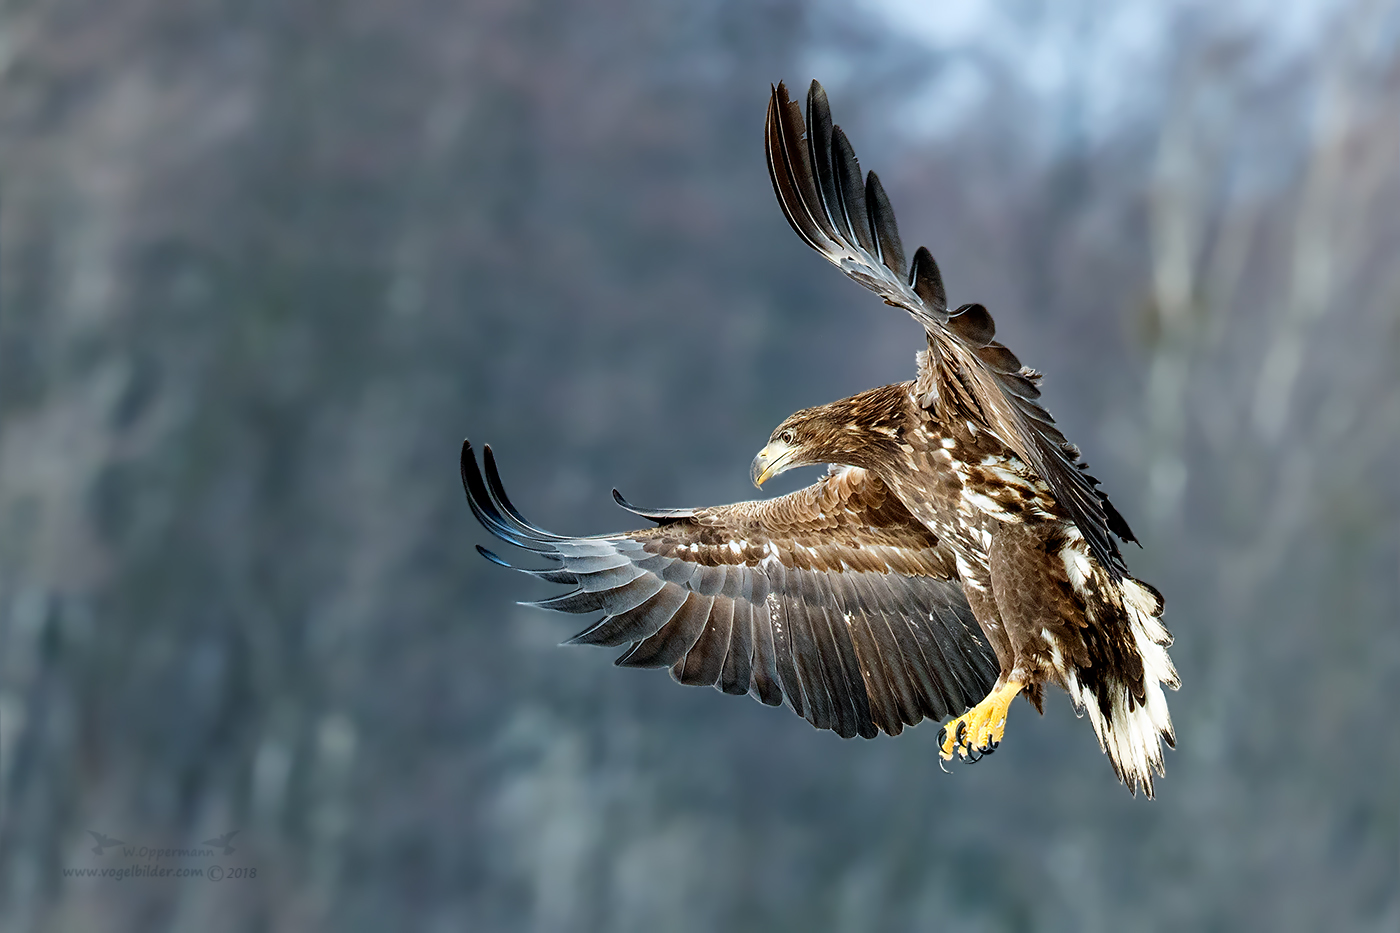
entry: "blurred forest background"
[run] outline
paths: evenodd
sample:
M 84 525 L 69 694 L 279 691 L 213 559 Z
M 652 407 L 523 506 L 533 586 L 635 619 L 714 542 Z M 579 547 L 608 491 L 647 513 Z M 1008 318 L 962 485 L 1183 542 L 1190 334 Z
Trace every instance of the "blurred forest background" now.
M 343 0 L 339 2 L 16 0 L 0 11 L 0 922 L 4 931 L 299 930 L 1392 930 L 1400 924 L 1400 554 L 1400 11 L 1388 3 L 1096 3 L 740 0 Z M 1153 803 L 1128 796 L 1063 695 L 1050 696 L 1044 720 L 1019 703 L 996 758 L 940 773 L 931 723 L 896 740 L 842 742 L 783 711 L 610 666 L 611 652 L 555 647 L 585 622 L 515 606 L 555 590 L 483 562 L 455 466 L 462 436 L 493 444 L 525 514 L 561 533 L 624 529 L 609 488 L 648 505 L 701 505 L 749 498 L 748 461 L 789 411 L 911 376 L 919 331 L 809 252 L 785 224 L 768 187 L 760 129 L 771 82 L 822 80 L 866 167 L 881 172 L 909 247 L 930 246 L 956 302 L 985 301 L 1005 342 L 1046 376 L 1046 400 L 1146 544 L 1129 565 L 1165 593 L 1183 687 L 1170 698 L 1180 741 Z M 146 847 L 187 847 L 230 830 L 245 880 L 72 879 L 63 868 L 151 862 L 94 851 L 88 829 Z

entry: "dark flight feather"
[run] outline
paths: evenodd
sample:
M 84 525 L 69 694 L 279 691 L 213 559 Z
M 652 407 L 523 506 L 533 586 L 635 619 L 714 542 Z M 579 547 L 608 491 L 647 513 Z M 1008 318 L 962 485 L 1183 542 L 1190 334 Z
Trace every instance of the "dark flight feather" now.
M 948 328 L 958 335 L 968 346 L 978 349 L 985 347 L 992 341 L 995 335 L 995 324 L 990 314 L 982 304 L 965 304 L 949 315 Z
M 909 282 L 919 299 L 936 313 L 946 312 L 947 307 L 946 291 L 941 277 L 941 273 L 930 251 L 925 247 L 920 246 L 916 251 L 911 269 Z
M 905 256 L 892 207 L 876 173 L 872 171 L 867 176 L 865 199 L 872 237 L 878 249 L 878 257 L 885 266 L 897 276 L 902 277 L 906 274 Z
M 752 607 L 747 601 L 733 598 L 732 624 L 727 647 L 724 657 L 719 680 L 716 685 L 723 692 L 736 695 L 748 693 L 754 686 L 754 656 L 755 646 L 753 632 Z

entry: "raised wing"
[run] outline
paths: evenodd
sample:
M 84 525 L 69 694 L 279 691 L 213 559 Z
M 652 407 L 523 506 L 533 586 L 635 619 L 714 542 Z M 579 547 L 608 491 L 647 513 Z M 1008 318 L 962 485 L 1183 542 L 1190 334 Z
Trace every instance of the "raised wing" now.
M 622 666 L 667 667 L 680 683 L 715 686 L 731 695 L 749 693 L 768 705 L 786 704 L 818 728 L 833 730 L 843 737 L 895 734 L 926 717 L 941 720 L 981 700 L 999 672 L 958 583 L 952 557 L 879 481 L 856 469 L 828 475 L 811 487 L 776 499 L 705 509 L 638 512 L 659 522 L 656 527 L 626 533 L 577 538 L 550 534 L 527 522 L 507 499 L 489 446 L 484 451 L 484 479 L 469 442 L 463 444 L 461 467 L 466 495 L 478 520 L 497 537 L 555 562 L 551 568 L 523 572 L 576 587 L 567 594 L 528 604 L 573 613 L 603 612 L 603 616 L 568 643 L 631 647 L 615 662 Z M 485 549 L 478 549 L 496 564 L 513 566 Z
M 1078 462 L 1078 450 L 1066 440 L 1039 402 L 1038 373 L 1023 367 L 1012 352 L 994 340 L 995 326 L 990 313 L 980 304 L 969 304 L 949 313 L 940 271 L 926 247 L 918 248 L 908 269 L 894 214 L 876 173 L 863 176 L 846 134 L 833 124 L 825 91 L 814 80 L 807 97 L 807 122 L 783 83 L 772 90 L 765 139 L 770 178 L 786 218 L 802 239 L 845 273 L 922 323 L 928 334 L 935 379 L 958 383 L 959 394 L 966 394 L 987 427 L 1044 479 L 1086 538 L 1094 554 L 1116 579 L 1125 569 L 1110 532 L 1127 541 L 1136 541 L 1129 527 Z

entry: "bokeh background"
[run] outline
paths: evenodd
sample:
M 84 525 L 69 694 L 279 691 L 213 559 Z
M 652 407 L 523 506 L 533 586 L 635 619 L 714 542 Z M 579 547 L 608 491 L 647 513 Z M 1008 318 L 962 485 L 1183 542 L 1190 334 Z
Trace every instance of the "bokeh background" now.
M 798 2 L 794 0 L 345 0 L 341 2 L 54 0 L 5 3 L 0 21 L 0 921 L 5 931 L 1395 930 L 1400 923 L 1400 554 L 1400 12 L 1391 3 Z M 985 301 L 1006 344 L 1046 374 L 1046 400 L 1144 541 L 1129 565 L 1165 592 L 1183 688 L 1170 698 L 1180 741 L 1154 803 L 1129 797 L 1061 694 L 1040 718 L 1019 703 L 996 758 L 941 774 L 930 723 L 897 739 L 843 742 L 780 710 L 612 667 L 610 652 L 556 647 L 586 621 L 515 606 L 552 588 L 486 564 L 456 476 L 461 437 L 493 444 L 520 507 L 547 528 L 583 534 L 629 527 L 609 488 L 652 506 L 750 499 L 748 460 L 787 412 L 911 375 L 919 330 L 832 270 L 789 230 L 770 194 L 760 135 L 770 82 L 816 78 L 900 214 L 906 246 L 933 249 L 955 302 Z M 231 830 L 244 880 L 74 878 L 65 868 L 209 863 L 210 858 L 96 856 L 88 830 L 147 847 L 189 847 Z

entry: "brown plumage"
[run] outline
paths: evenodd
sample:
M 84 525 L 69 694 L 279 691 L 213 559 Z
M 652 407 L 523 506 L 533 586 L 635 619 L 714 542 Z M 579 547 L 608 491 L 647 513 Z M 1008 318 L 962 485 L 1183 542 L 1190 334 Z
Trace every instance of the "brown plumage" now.
M 798 465 L 829 464 L 832 471 L 811 487 L 776 499 L 707 509 L 636 512 L 658 523 L 653 529 L 589 538 L 556 537 L 529 524 L 509 505 L 488 447 L 484 480 L 469 444 L 463 447 L 463 481 L 477 518 L 497 536 L 556 561 L 557 567 L 533 574 L 579 588 L 536 605 L 572 612 L 603 611 L 604 617 L 573 642 L 631 646 L 618 664 L 669 667 L 675 679 L 787 704 L 817 727 L 866 737 L 973 707 L 948 724 L 940 754 L 972 760 L 998 747 L 1004 732 L 1007 705 L 1020 692 L 1040 708 L 1045 683 L 1061 686 L 1090 721 L 1120 780 L 1152 796 L 1152 773 L 1162 774 L 1161 738 L 1175 740 L 1161 685 L 1177 686 L 1159 594 L 1129 576 L 1113 537 L 1135 539 L 1039 401 L 1038 376 L 997 341 L 992 316 L 977 303 L 949 312 L 937 264 L 922 246 L 907 268 L 892 209 L 874 172 L 863 179 L 851 145 L 831 119 L 824 91 L 813 81 L 805 120 L 780 83 L 770 100 L 766 136 L 770 176 L 786 218 L 805 241 L 845 273 L 922 322 L 927 336 L 915 379 L 795 413 L 778 426 L 752 465 L 755 484 Z
M 668 667 L 679 682 L 752 695 L 769 705 L 785 703 L 816 727 L 869 738 L 879 730 L 894 735 L 927 717 L 938 719 L 974 704 L 996 679 L 996 665 L 957 583 L 954 556 L 880 481 L 862 470 L 842 468 L 803 490 L 770 500 L 691 510 L 634 511 L 657 522 L 653 529 L 589 538 L 566 538 L 545 533 L 521 517 L 507 499 L 488 446 L 483 479 L 470 444 L 464 444 L 461 463 L 464 485 L 477 518 L 498 537 L 556 561 L 558 568 L 534 572 L 548 581 L 573 584 L 574 591 L 533 605 L 569 612 L 604 612 L 603 618 L 571 639 L 570 643 L 631 647 L 616 662 L 623 666 Z M 483 548 L 489 560 L 505 563 Z

